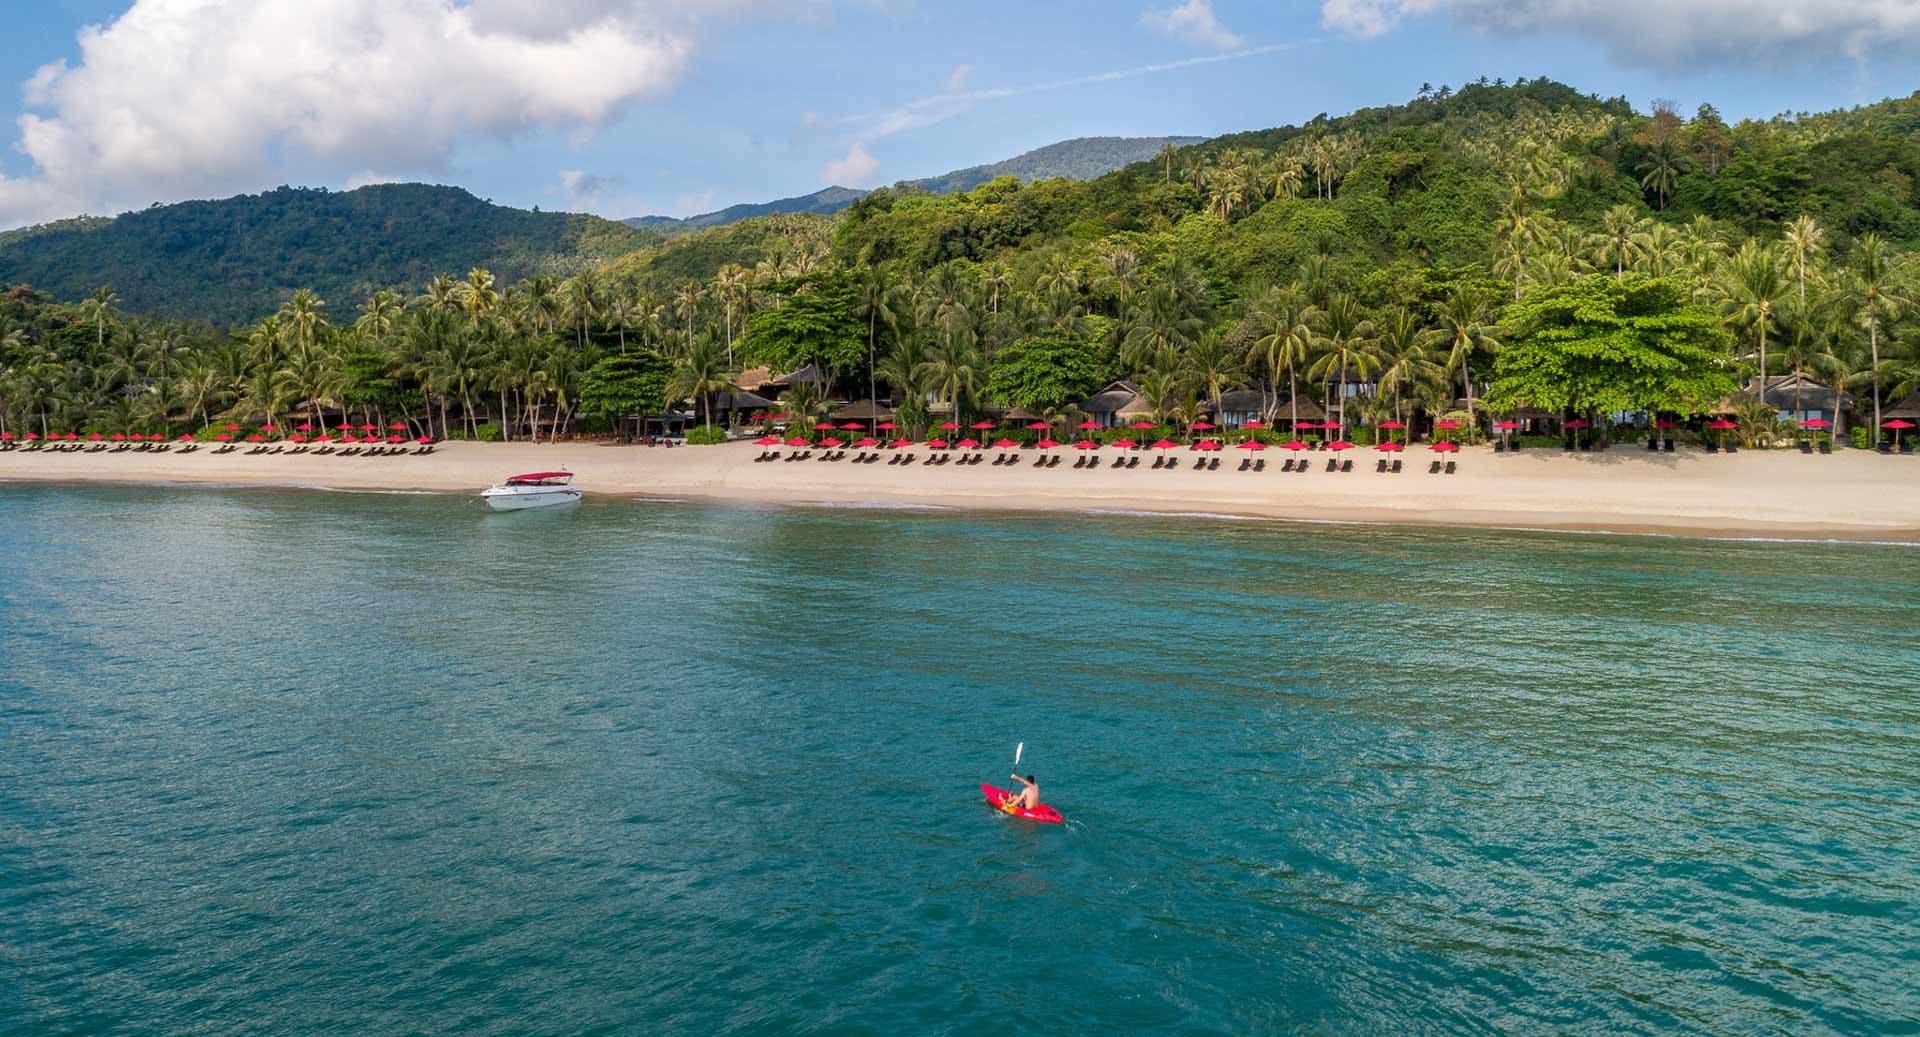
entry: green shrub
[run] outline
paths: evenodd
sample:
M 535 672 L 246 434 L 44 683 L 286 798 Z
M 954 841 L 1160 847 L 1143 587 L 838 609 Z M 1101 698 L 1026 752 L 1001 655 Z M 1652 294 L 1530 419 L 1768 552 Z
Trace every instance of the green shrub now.
M 714 445 L 726 442 L 728 437 L 724 429 L 717 427 L 699 426 L 691 429 L 685 434 L 685 442 L 689 445 Z
M 498 442 L 501 438 L 501 429 L 499 425 L 490 422 L 477 426 L 477 438 L 479 442 L 487 443 Z
M 1869 431 L 1865 428 L 1857 427 L 1851 430 L 1851 444 L 1856 449 L 1869 449 L 1871 445 Z

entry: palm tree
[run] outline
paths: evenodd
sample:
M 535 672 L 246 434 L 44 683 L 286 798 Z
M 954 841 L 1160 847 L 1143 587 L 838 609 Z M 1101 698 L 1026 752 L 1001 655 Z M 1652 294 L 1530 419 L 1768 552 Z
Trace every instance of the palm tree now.
M 1221 397 L 1226 390 L 1242 384 L 1243 368 L 1235 351 L 1228 346 L 1219 332 L 1209 331 L 1188 351 L 1187 365 L 1191 375 L 1205 392 L 1216 422 L 1221 418 Z
M 96 325 L 96 349 L 104 350 L 107 325 L 115 320 L 115 306 L 119 299 L 118 295 L 110 285 L 101 285 L 82 304 L 84 316 Z
M 893 293 L 884 276 L 877 268 L 868 267 L 863 273 L 855 286 L 855 300 L 856 312 L 865 316 L 868 327 L 869 361 L 868 365 L 869 401 L 877 408 L 876 380 L 877 376 L 877 331 L 882 322 L 892 324 L 895 318 L 892 306 Z
M 700 337 L 678 361 L 667 391 L 669 399 L 677 399 L 697 397 L 701 404 L 706 428 L 712 428 L 710 394 L 730 387 L 734 376 L 721 347 L 708 335 Z
M 438 274 L 429 282 L 422 297 L 423 301 L 429 309 L 441 312 L 454 312 L 459 309 L 458 292 L 458 283 L 450 274 Z
M 1806 302 L 1806 278 L 1808 266 L 1824 249 L 1825 234 L 1814 217 L 1808 214 L 1803 214 L 1789 222 L 1784 231 L 1784 238 L 1795 269 L 1799 301 L 1804 308 Z
M 568 322 L 579 330 L 578 342 L 580 349 L 585 349 L 588 338 L 590 322 L 599 314 L 602 297 L 602 291 L 596 271 L 592 267 L 582 271 L 563 285 L 561 291 L 563 312 L 567 315 Z
M 1346 423 L 1345 399 L 1347 380 L 1350 373 L 1364 380 L 1372 378 L 1380 366 L 1371 345 L 1377 329 L 1357 301 L 1342 292 L 1330 297 L 1327 306 L 1316 314 L 1314 342 L 1320 353 L 1308 373 L 1310 378 L 1320 379 L 1324 383 L 1337 372 L 1336 392 L 1340 407 L 1338 422 L 1343 437 Z
M 1757 240 L 1749 240 L 1726 264 L 1718 289 L 1721 299 L 1721 314 L 1728 323 L 1751 329 L 1756 341 L 1759 370 L 1759 393 L 1764 394 L 1767 374 L 1767 332 L 1777 322 L 1776 304 L 1786 287 L 1779 254 L 1775 249 L 1763 246 Z
M 1640 218 L 1631 206 L 1622 204 L 1609 209 L 1602 216 L 1600 231 L 1588 237 L 1588 245 L 1604 260 L 1611 258 L 1616 267 L 1616 280 L 1624 280 L 1624 270 L 1644 255 L 1647 248 L 1650 221 Z
M 481 321 L 492 316 L 496 310 L 501 296 L 496 288 L 494 275 L 490 271 L 477 267 L 471 269 L 465 280 L 455 287 L 455 297 L 472 326 L 478 326 Z
M 1380 397 L 1391 402 L 1391 414 L 1397 420 L 1405 421 L 1404 400 L 1409 393 L 1417 393 L 1421 387 L 1446 380 L 1446 371 L 1434 358 L 1428 344 L 1435 339 L 1413 311 L 1403 305 L 1390 308 L 1377 322 L 1378 330 L 1375 351 L 1380 365 L 1378 382 Z
M 1654 191 L 1659 203 L 1659 208 L 1663 211 L 1678 180 L 1691 165 L 1691 160 L 1670 136 L 1656 140 L 1637 168 L 1645 174 L 1640 181 L 1641 189 Z
M 734 318 L 736 313 L 744 308 L 752 283 L 752 272 L 740 264 L 730 263 L 723 266 L 716 272 L 714 289 L 724 304 L 725 338 L 728 363 L 732 365 L 732 351 Z
M 310 289 L 303 288 L 295 291 L 287 303 L 282 306 L 278 314 L 286 335 L 292 340 L 297 350 L 297 357 L 303 360 L 310 356 L 321 331 L 329 326 L 324 313 L 325 303 Z
M 370 340 L 376 348 L 381 348 L 404 310 L 404 302 L 398 293 L 391 290 L 383 289 L 371 293 L 363 303 L 360 316 L 355 323 L 355 329 Z
M 1880 235 L 1870 232 L 1861 236 L 1856 243 L 1850 286 L 1858 307 L 1858 321 L 1868 332 L 1875 435 L 1882 424 L 1881 376 L 1882 368 L 1879 347 L 1879 332 L 1885 322 L 1898 319 L 1910 302 L 1904 279 L 1906 259 L 1895 255 Z
M 969 332 L 968 336 L 944 337 L 928 351 L 928 356 L 915 371 L 915 377 L 949 405 L 952 421 L 962 422 L 980 387 L 986 380 L 986 371 Z
M 1449 352 L 1444 367 L 1449 373 L 1458 371 L 1463 385 L 1468 413 L 1468 446 L 1473 444 L 1473 433 L 1477 424 L 1470 364 L 1475 353 L 1490 354 L 1498 351 L 1501 344 L 1496 335 L 1498 329 L 1492 307 L 1483 295 L 1457 287 L 1435 313 L 1438 324 L 1435 334 Z
M 676 287 L 673 294 L 673 306 L 676 314 L 683 319 L 685 328 L 685 346 L 690 349 L 694 339 L 693 323 L 698 314 L 700 303 L 704 296 L 704 289 L 696 282 L 686 281 Z
M 1297 400 L 1298 396 L 1297 368 L 1309 361 L 1314 347 L 1313 311 L 1302 290 L 1296 283 L 1269 292 L 1259 303 L 1251 317 L 1260 333 L 1253 347 L 1259 354 L 1262 366 L 1276 377 L 1281 369 L 1286 371 L 1290 392 L 1289 403 L 1291 424 L 1298 424 Z M 1271 406 L 1267 418 L 1272 419 Z

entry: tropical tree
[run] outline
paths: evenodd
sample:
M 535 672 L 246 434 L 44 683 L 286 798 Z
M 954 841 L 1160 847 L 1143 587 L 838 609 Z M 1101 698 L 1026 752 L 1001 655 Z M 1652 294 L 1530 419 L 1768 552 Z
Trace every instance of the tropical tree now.
M 1757 394 L 1764 394 L 1767 374 L 1767 348 L 1769 331 L 1777 326 L 1778 304 L 1787 287 L 1779 251 L 1750 239 L 1725 264 L 1718 288 L 1721 299 L 1720 314 L 1729 324 L 1750 332 L 1756 344 L 1759 375 Z
M 1873 425 L 1876 436 L 1882 423 L 1880 332 L 1886 323 L 1897 319 L 1908 308 L 1911 298 L 1905 282 L 1907 259 L 1896 255 L 1879 235 L 1869 232 L 1858 239 L 1855 246 L 1848 282 L 1857 307 L 1857 321 L 1868 334 L 1870 383 L 1873 399 Z
M 1295 283 L 1268 292 L 1261 298 L 1250 318 L 1256 331 L 1253 347 L 1257 354 L 1259 365 L 1272 374 L 1276 382 L 1280 371 L 1285 370 L 1288 382 L 1290 422 L 1298 425 L 1298 393 L 1297 368 L 1310 362 L 1315 346 L 1315 335 L 1312 325 L 1314 311 L 1303 290 Z M 1268 405 L 1266 417 L 1271 421 L 1276 402 Z
M 697 398 L 700 403 L 706 429 L 712 428 L 711 393 L 730 388 L 736 375 L 727 361 L 723 346 L 715 342 L 711 336 L 701 336 L 676 362 L 673 376 L 668 385 L 667 394 L 670 399 Z
M 1436 310 L 1436 325 L 1433 334 L 1446 351 L 1445 371 L 1459 374 L 1466 402 L 1468 418 L 1468 445 L 1473 444 L 1473 434 L 1478 424 L 1471 367 L 1475 355 L 1493 355 L 1501 346 L 1491 304 L 1482 294 L 1465 288 L 1456 288 Z
M 1347 294 L 1339 293 L 1330 297 L 1326 306 L 1316 313 L 1314 343 L 1319 355 L 1308 371 L 1309 377 L 1333 386 L 1327 397 L 1330 405 L 1338 400 L 1340 433 L 1344 437 L 1347 416 L 1345 403 L 1349 376 L 1357 376 L 1363 381 L 1371 379 L 1378 371 L 1379 361 L 1372 347 L 1377 328 L 1357 301 Z

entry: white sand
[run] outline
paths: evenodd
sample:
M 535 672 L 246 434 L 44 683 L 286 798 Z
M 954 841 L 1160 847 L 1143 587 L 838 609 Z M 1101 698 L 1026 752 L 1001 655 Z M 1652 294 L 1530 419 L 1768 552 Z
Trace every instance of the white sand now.
M 1035 470 L 1030 450 L 1019 467 L 971 466 L 908 467 L 840 462 L 753 463 L 761 449 L 742 442 L 715 447 L 650 448 L 594 444 L 451 444 L 426 457 L 359 457 L 147 452 L 63 453 L 17 450 L 0 454 L 0 480 L 151 482 L 474 492 L 513 473 L 570 468 L 590 496 L 621 495 L 778 502 L 919 503 L 985 509 L 1211 512 L 1278 518 L 1754 536 L 1920 541 L 1920 459 L 1846 450 L 1825 457 L 1782 451 L 1711 455 L 1689 449 L 1667 456 L 1630 446 L 1588 455 L 1549 449 L 1502 455 L 1480 446 L 1457 453 L 1458 475 L 1428 475 L 1427 464 L 1438 456 L 1419 445 L 1401 455 L 1406 470 L 1397 475 L 1374 473 L 1375 451 L 1349 450 L 1355 472 L 1328 474 L 1319 453 L 1307 475 L 1279 472 L 1287 452 L 1267 449 L 1265 473 L 1235 471 L 1246 451 L 1223 450 L 1220 471 L 1193 472 L 1191 451 L 1171 451 L 1179 470 L 1150 470 L 1151 453 L 1133 470 L 1107 468 L 1117 451 L 1102 450 L 1099 470 L 1074 469 L 1072 450 L 1058 468 Z

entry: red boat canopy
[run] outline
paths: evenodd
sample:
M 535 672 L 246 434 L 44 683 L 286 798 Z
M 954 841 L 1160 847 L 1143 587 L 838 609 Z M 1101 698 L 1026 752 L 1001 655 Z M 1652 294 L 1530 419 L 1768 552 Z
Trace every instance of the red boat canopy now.
M 508 484 L 527 482 L 536 482 L 558 478 L 570 478 L 574 473 L 564 471 L 557 471 L 530 473 L 511 476 L 506 480 Z

